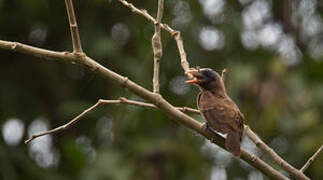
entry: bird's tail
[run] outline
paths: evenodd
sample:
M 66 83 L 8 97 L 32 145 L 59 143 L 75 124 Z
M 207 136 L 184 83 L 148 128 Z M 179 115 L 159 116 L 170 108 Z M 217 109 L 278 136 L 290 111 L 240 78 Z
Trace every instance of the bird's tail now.
M 238 133 L 232 132 L 230 132 L 230 134 L 229 132 L 225 141 L 225 145 L 226 149 L 234 155 L 238 157 L 240 157 L 241 149 L 240 151 L 240 146 L 241 138 Z

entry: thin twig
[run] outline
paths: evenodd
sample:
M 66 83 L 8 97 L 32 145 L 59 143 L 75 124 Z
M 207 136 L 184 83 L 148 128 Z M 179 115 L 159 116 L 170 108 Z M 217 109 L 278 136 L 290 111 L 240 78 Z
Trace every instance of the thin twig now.
M 250 126 L 245 126 L 244 129 L 244 131 L 247 135 L 256 145 L 258 147 L 263 151 L 275 162 L 288 172 L 297 179 L 309 179 L 300 171 L 292 166 L 283 159 L 272 149 L 265 144 L 249 127 Z
M 227 69 L 223 69 L 222 72 L 221 77 L 223 82 L 225 82 L 226 75 Z
M 164 0 L 158 0 L 158 5 L 157 16 L 156 20 L 158 20 L 156 21 L 160 23 L 162 19 L 163 15 L 164 7 Z
M 155 93 L 159 93 L 160 85 L 159 81 L 160 67 L 160 62 L 163 54 L 162 49 L 161 32 L 160 28 L 160 24 L 163 14 L 164 4 L 164 0 L 158 0 L 158 8 L 156 21 L 158 22 L 155 25 L 155 32 L 152 38 L 152 46 L 154 57 L 154 66 L 153 85 L 153 92 Z
M 71 126 L 77 122 L 89 112 L 96 108 L 97 107 L 103 103 L 99 100 L 96 104 L 85 110 L 80 114 L 74 118 L 66 124 L 63 125 L 53 129 L 46 131 L 45 132 L 33 135 L 29 139 L 25 141 L 25 144 L 27 144 L 31 142 L 33 140 L 37 138 L 45 135 L 57 133 L 64 130 L 68 129 Z
M 158 107 L 153 104 L 149 103 L 142 102 L 138 101 L 130 100 L 126 98 L 122 97 L 121 97 L 117 100 L 109 100 L 99 99 L 96 104 L 85 110 L 80 114 L 67 123 L 63 125 L 53 129 L 37 134 L 33 135 L 28 139 L 24 142 L 27 144 L 37 138 L 45 135 L 57 133 L 65 130 L 69 128 L 77 122 L 87 114 L 99 106 L 105 104 L 124 104 L 137 106 L 149 108 L 158 109 Z M 175 108 L 183 112 L 191 112 L 196 113 L 198 110 L 186 107 L 177 107 Z
M 178 31 L 176 31 L 174 35 L 174 37 L 176 41 L 178 49 L 180 56 L 181 61 L 181 65 L 184 70 L 186 75 L 189 76 L 187 72 L 190 70 L 188 61 L 187 60 L 186 54 L 184 48 L 182 37 L 180 32 Z
M 321 146 L 308 160 L 300 170 L 300 171 L 304 173 L 305 171 L 311 164 L 318 156 L 323 150 L 323 145 L 321 145 Z
M 67 13 L 69 18 L 69 22 L 71 34 L 73 46 L 73 52 L 77 53 L 81 53 L 83 52 L 80 38 L 79 31 L 75 15 L 75 13 L 72 0 L 65 0 L 66 10 L 67 8 Z
M 226 73 L 227 71 L 228 70 L 224 69 L 222 70 L 221 79 L 223 83 L 224 84 L 225 84 Z M 226 87 L 224 86 L 223 89 L 224 87 L 224 89 L 226 93 Z

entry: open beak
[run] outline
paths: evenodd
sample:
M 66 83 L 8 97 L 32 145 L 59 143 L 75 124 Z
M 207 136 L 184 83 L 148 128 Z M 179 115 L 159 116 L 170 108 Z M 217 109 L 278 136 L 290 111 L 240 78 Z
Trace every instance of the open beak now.
M 192 84 L 198 84 L 200 83 L 200 79 L 201 75 L 199 71 L 194 69 L 195 70 L 190 70 L 187 72 L 192 79 L 190 80 L 185 81 L 185 83 Z

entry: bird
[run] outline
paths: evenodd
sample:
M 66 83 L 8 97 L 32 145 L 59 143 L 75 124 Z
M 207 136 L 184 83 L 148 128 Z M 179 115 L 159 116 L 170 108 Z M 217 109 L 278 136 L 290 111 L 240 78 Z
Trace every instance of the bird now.
M 204 68 L 200 69 L 199 67 L 195 69 L 190 69 L 187 73 L 192 79 L 185 81 L 185 83 L 198 85 L 200 92 L 197 97 L 197 106 L 201 114 L 206 121 L 205 126 L 208 129 L 212 132 L 218 132 L 226 135 L 225 144 L 225 148 L 230 152 L 237 157 L 240 157 L 241 151 L 240 146 L 242 139 L 244 127 L 244 115 L 240 111 L 238 107 L 228 95 L 227 95 L 223 79 L 218 73 L 210 68 Z

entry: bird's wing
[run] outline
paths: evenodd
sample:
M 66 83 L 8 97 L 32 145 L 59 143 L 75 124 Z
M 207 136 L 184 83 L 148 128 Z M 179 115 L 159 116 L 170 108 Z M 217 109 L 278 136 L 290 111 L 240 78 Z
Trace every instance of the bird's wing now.
M 233 131 L 236 132 L 238 131 L 240 135 L 241 127 L 241 120 L 243 123 L 243 120 L 241 114 L 239 110 L 233 102 L 229 99 L 223 98 L 219 98 L 211 94 L 207 93 L 200 93 L 198 100 L 198 106 L 202 114 L 207 121 L 210 126 L 215 130 L 222 133 L 228 133 Z
M 242 139 L 244 128 L 244 118 L 245 120 L 244 116 L 240 111 L 239 109 L 238 112 L 238 113 L 236 117 L 236 121 L 238 125 L 238 130 L 240 138 L 240 142 L 242 140 L 241 137 Z

